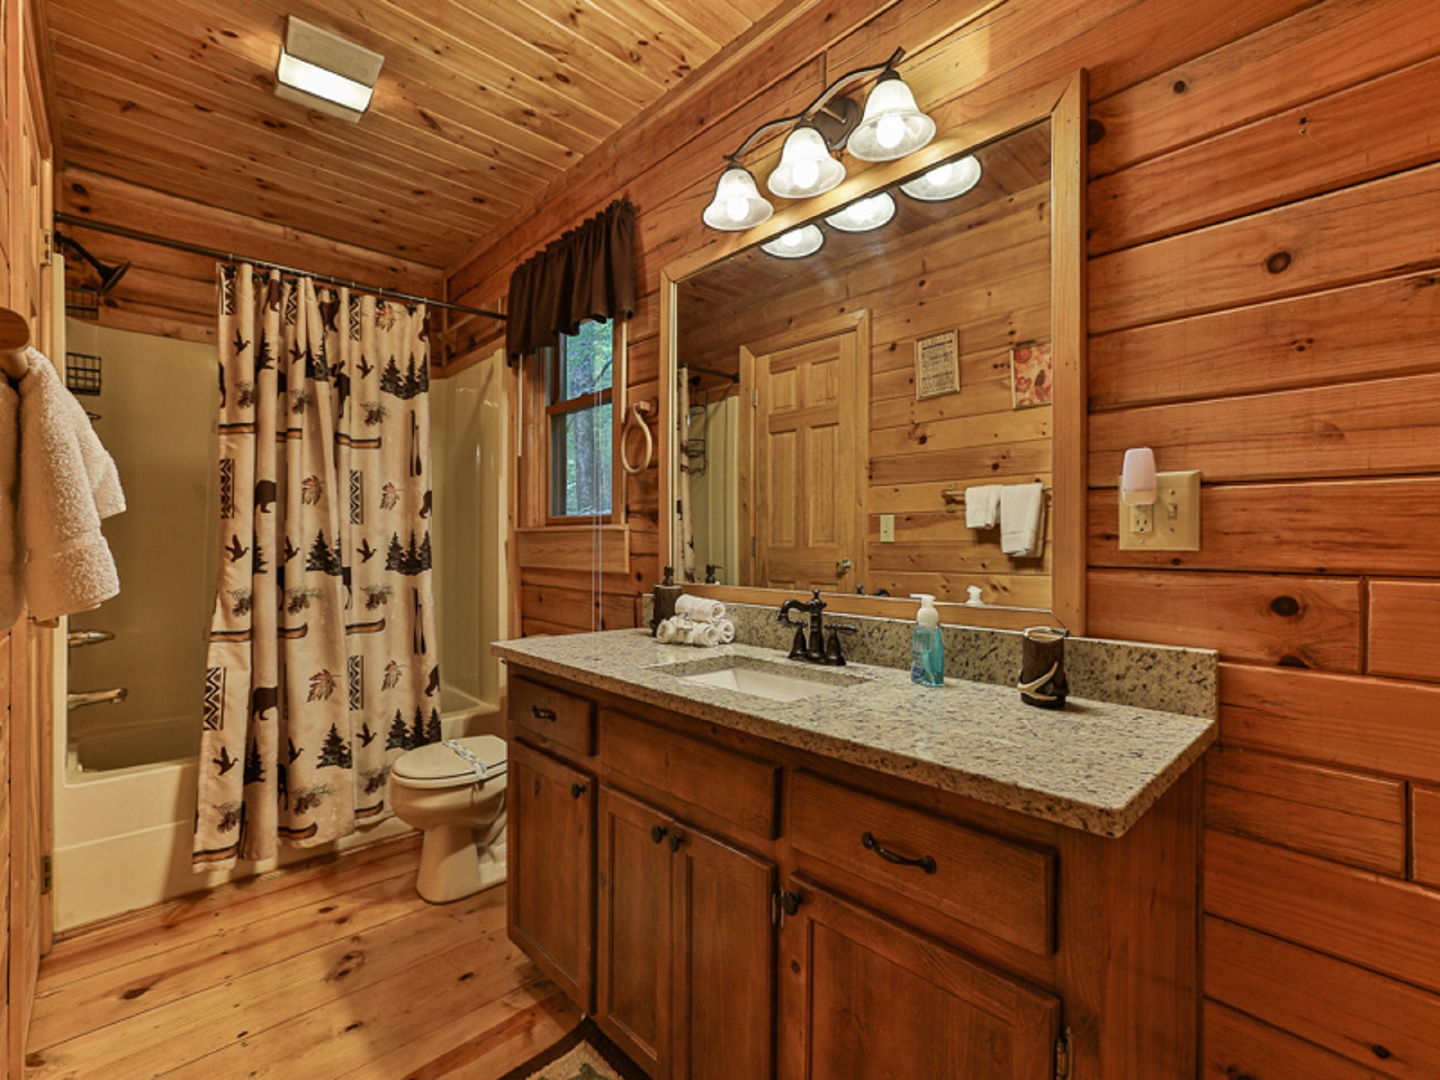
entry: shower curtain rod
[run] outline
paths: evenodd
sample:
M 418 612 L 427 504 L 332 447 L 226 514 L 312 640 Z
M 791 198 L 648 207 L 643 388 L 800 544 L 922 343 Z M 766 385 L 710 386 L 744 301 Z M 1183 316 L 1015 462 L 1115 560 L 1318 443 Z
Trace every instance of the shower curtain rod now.
M 351 280 L 334 277 L 266 260 L 242 256 L 117 225 L 104 223 L 57 211 L 53 219 L 60 224 L 75 226 L 216 259 L 223 262 L 239 262 L 311 278 L 316 281 L 374 295 L 382 298 L 424 303 L 433 307 L 487 317 L 502 321 L 507 317 L 503 314 L 474 307 L 365 284 Z

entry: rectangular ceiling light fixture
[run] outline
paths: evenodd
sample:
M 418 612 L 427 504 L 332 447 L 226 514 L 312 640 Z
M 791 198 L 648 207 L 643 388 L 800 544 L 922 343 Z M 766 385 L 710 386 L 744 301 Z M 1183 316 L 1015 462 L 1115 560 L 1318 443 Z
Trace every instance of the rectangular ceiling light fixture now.
M 285 44 L 281 51 L 277 69 L 276 95 L 350 122 L 357 122 L 369 105 L 376 80 L 384 61 L 383 56 L 293 16 L 289 16 Z

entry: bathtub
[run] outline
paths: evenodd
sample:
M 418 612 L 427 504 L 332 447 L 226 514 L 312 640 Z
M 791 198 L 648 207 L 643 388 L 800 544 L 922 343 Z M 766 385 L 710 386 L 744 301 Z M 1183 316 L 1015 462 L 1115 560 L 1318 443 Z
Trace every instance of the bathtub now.
M 198 738 L 197 720 L 187 718 L 143 724 L 144 732 L 132 725 L 96 724 L 87 727 L 56 755 L 54 843 L 54 906 L 56 931 L 82 926 L 286 864 L 404 834 L 409 828 L 395 818 L 369 825 L 331 845 L 302 849 L 282 848 L 278 860 L 241 864 L 232 871 L 193 872 L 190 861 L 196 794 Z M 442 684 L 442 737 L 450 738 L 476 734 L 504 734 L 503 718 L 499 706 Z M 174 759 L 133 765 L 134 747 L 141 743 L 173 749 Z

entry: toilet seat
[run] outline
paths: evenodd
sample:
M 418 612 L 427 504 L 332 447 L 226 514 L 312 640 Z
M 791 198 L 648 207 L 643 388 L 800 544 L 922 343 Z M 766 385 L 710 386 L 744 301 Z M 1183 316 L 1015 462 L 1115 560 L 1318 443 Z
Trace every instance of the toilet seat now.
M 483 735 L 454 740 L 476 757 L 485 767 L 484 779 L 477 777 L 474 765 L 443 743 L 433 743 L 407 752 L 399 757 L 391 768 L 391 779 L 402 786 L 417 789 L 431 789 L 461 786 L 473 783 L 487 783 L 505 777 L 507 762 L 507 748 L 504 740 L 492 735 Z

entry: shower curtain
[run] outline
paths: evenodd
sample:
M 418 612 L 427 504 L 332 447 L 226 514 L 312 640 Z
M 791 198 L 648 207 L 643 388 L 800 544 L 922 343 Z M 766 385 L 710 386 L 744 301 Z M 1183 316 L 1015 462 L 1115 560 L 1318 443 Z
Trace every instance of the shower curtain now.
M 219 267 L 219 402 L 220 572 L 212 623 L 205 689 L 193 865 L 198 871 L 274 856 L 279 839 L 295 846 L 317 845 L 355 831 L 357 822 L 389 816 L 387 775 L 398 754 L 439 738 L 439 686 L 431 581 L 428 349 L 424 308 L 316 286 L 312 280 L 224 263 Z

